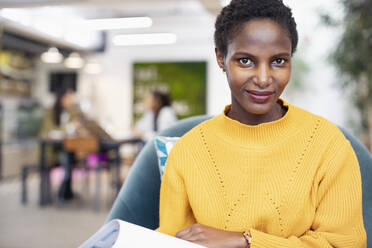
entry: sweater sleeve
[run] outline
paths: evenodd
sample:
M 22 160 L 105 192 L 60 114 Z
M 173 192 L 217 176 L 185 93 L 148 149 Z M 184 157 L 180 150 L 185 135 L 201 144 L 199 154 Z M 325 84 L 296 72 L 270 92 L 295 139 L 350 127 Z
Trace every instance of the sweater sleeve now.
M 282 238 L 252 229 L 250 231 L 252 238 L 252 243 L 251 248 L 257 248 L 270 247 L 274 248 L 293 247 L 322 247 L 359 248 L 366 247 L 366 235 L 363 224 L 362 209 L 362 202 L 361 179 L 359 165 L 356 156 L 351 146 L 348 142 L 344 142 L 344 148 L 339 149 L 323 168 L 316 179 L 318 183 L 316 194 L 317 194 L 317 205 L 314 220 L 310 229 L 300 237 L 291 236 L 287 238 Z
M 175 236 L 177 232 L 191 225 L 196 223 L 192 210 L 190 206 L 185 186 L 183 177 L 178 168 L 184 165 L 187 160 L 185 155 L 183 153 L 182 149 L 177 149 L 177 143 L 171 151 L 166 164 L 161 186 L 160 195 L 159 218 L 159 227 L 156 231 L 164 233 L 173 236 Z

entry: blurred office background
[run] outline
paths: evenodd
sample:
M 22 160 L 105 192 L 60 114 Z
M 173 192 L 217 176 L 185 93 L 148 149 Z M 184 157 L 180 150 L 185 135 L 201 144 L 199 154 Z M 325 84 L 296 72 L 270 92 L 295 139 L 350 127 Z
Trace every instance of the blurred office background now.
M 79 195 L 78 200 L 60 205 L 53 198 L 40 208 L 40 173 L 30 170 L 27 181 L 27 204 L 21 204 L 22 172 L 26 166 L 37 166 L 40 162 L 40 133 L 47 110 L 52 109 L 56 99 L 56 92 L 61 85 L 72 90 L 75 95 L 74 101 L 87 121 L 93 122 L 98 135 L 102 132 L 113 140 L 133 140 L 133 127 L 145 110 L 143 101 L 147 92 L 154 89 L 168 92 L 173 100 L 172 106 L 179 118 L 203 114 L 218 115 L 230 100 L 229 90 L 225 77 L 215 62 L 213 37 L 215 17 L 228 0 L 0 0 L 0 147 L 0 247 L 76 247 L 102 225 L 116 194 L 116 189 L 111 182 L 116 170 L 103 171 L 100 196 L 98 206 L 94 193 L 94 176 L 83 170 L 73 172 L 73 188 Z M 284 0 L 292 9 L 297 22 L 300 39 L 298 49 L 294 59 L 293 74 L 290 85 L 284 93 L 284 99 L 309 111 L 320 115 L 349 130 L 371 150 L 372 135 L 370 129 L 372 122 L 372 60 L 370 55 L 372 47 L 372 5 L 370 1 L 354 1 L 332 0 L 326 1 Z M 133 160 L 140 147 L 132 143 L 119 146 L 120 162 L 119 184 L 123 182 Z M 47 171 L 51 176 L 51 195 L 55 195 L 64 175 L 58 165 Z M 86 196 L 84 186 L 87 180 L 91 180 L 91 197 Z M 89 163 L 94 165 L 100 158 L 90 156 Z M 103 158 L 104 162 L 109 166 L 109 158 Z

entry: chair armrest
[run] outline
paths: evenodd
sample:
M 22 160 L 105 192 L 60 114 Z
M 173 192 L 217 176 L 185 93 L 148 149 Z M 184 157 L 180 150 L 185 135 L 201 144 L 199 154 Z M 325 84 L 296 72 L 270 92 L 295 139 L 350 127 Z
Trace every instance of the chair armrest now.
M 372 156 L 364 145 L 362 144 L 353 136 L 344 129 L 340 127 L 340 129 L 349 141 L 353 148 L 359 162 L 362 181 L 362 191 L 363 217 L 365 229 L 366 229 L 367 237 L 372 238 Z M 368 243 L 368 238 L 367 241 Z

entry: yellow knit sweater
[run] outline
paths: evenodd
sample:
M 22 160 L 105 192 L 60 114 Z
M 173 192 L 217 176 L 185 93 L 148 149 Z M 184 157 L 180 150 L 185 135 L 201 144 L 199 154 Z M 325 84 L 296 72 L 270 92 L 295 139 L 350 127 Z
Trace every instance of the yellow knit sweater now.
M 299 108 L 284 102 L 288 109 L 284 117 L 279 120 L 254 126 L 244 125 L 226 116 L 229 106 L 225 109 L 224 113 L 202 123 L 183 136 L 172 149 L 167 162 L 160 193 L 160 224 L 158 231 L 171 235 L 195 223 L 201 224 L 228 231 L 248 231 L 252 237 L 251 248 L 314 247 L 366 247 L 366 234 L 363 226 L 362 209 L 361 177 L 357 158 L 350 144 L 336 126 L 323 118 L 309 113 Z

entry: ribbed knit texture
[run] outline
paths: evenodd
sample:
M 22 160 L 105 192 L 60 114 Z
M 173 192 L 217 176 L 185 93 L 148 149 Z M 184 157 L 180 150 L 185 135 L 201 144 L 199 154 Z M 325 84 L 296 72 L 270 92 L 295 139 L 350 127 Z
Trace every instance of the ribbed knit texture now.
M 173 148 L 167 161 L 160 194 L 160 225 L 158 231 L 171 235 L 193 224 L 198 223 L 224 230 L 241 232 L 248 231 L 252 237 L 252 248 L 281 247 L 366 247 L 366 234 L 363 226 L 362 209 L 361 176 L 356 156 L 351 146 L 338 128 L 327 120 L 284 102 L 288 109 L 284 117 L 276 121 L 253 126 L 245 125 L 226 116 L 229 106 L 225 109 L 224 113 L 198 125 L 180 139 Z

